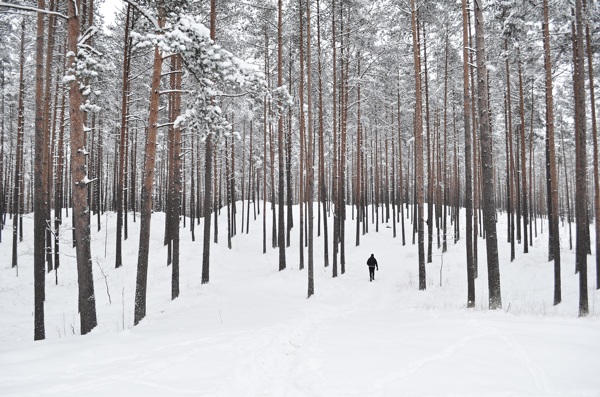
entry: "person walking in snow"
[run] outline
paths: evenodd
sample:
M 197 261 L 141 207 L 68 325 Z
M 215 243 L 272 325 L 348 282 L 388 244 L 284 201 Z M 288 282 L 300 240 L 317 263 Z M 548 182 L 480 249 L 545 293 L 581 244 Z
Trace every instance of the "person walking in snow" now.
M 378 269 L 378 265 L 377 261 L 374 256 L 374 254 L 371 254 L 371 255 L 367 261 L 368 268 L 369 268 L 370 279 L 371 283 L 374 279 L 375 269 L 379 270 Z

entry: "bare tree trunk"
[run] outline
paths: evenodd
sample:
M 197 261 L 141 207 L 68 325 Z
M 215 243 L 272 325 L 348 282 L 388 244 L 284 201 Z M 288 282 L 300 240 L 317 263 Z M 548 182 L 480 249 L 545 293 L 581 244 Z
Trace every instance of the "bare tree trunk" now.
M 345 231 L 346 209 L 346 182 L 345 171 L 347 163 L 346 159 L 347 147 L 347 124 L 348 102 L 348 94 L 349 64 L 350 50 L 344 47 L 349 45 L 349 41 L 350 31 L 348 26 L 344 34 L 343 13 L 343 2 L 340 7 L 340 33 L 342 33 L 341 40 L 341 73 L 342 77 L 341 82 L 340 102 L 344 105 L 340 106 L 341 113 L 340 144 L 340 163 L 338 167 L 339 175 L 338 179 L 339 183 L 338 199 L 340 212 L 339 221 L 340 269 L 341 274 L 345 274 Z M 346 43 L 344 46 L 344 37 L 346 37 Z
M 360 225 L 362 218 L 362 204 L 361 175 L 360 171 L 362 167 L 361 162 L 362 145 L 361 126 L 361 98 L 360 69 L 360 52 L 357 57 L 357 73 L 359 77 L 357 84 L 357 117 L 356 162 L 356 174 L 357 172 L 355 189 L 356 199 L 356 209 L 357 213 L 356 220 L 356 240 L 355 245 L 360 246 Z
M 81 108 L 83 100 L 79 87 L 80 81 L 77 77 L 70 82 L 69 99 L 71 150 L 72 199 L 73 211 L 73 225 L 76 249 L 79 291 L 79 305 L 81 328 L 81 335 L 88 333 L 97 325 L 90 242 L 90 222 L 88 202 L 88 179 L 86 167 L 86 144 L 84 138 L 83 112 Z M 76 13 L 75 0 L 69 0 L 68 5 L 69 20 L 68 25 L 68 52 L 76 55 L 78 41 L 80 33 L 79 17 Z M 73 57 L 69 61 L 74 62 Z
M 267 197 L 266 193 L 267 177 L 267 133 L 268 135 L 267 126 L 267 99 L 265 95 L 263 102 L 263 182 L 263 226 L 263 254 L 267 252 L 266 245 L 266 207 Z M 268 78 L 269 74 L 268 73 L 268 38 L 267 31 L 265 25 L 265 74 Z
M 176 299 L 179 295 L 179 254 L 180 232 L 179 228 L 181 211 L 181 201 L 182 179 L 181 173 L 182 169 L 181 142 L 181 130 L 178 126 L 174 126 L 173 131 L 172 143 L 173 147 L 173 174 L 170 179 L 173 203 L 172 206 L 172 220 L 170 225 L 171 229 L 170 235 L 172 242 L 172 278 L 171 299 Z M 182 63 L 181 56 L 177 55 L 172 58 L 173 81 L 174 79 L 173 90 L 174 88 L 171 122 L 175 122 L 181 113 L 181 87 L 182 77 L 181 73 Z
M 587 281 L 587 249 L 586 238 L 589 231 L 587 216 L 587 163 L 586 128 L 585 81 L 584 52 L 583 40 L 584 36 L 583 23 L 584 8 L 582 0 L 575 0 L 575 27 L 574 50 L 574 78 L 575 118 L 576 158 L 576 168 L 575 172 L 576 182 L 575 194 L 576 198 L 576 268 L 579 273 L 579 317 L 587 316 L 589 312 Z
M 473 170 L 471 159 L 472 150 L 471 145 L 471 132 L 470 117 L 471 91 L 469 85 L 469 66 L 467 61 L 469 58 L 468 50 L 469 46 L 468 21 L 467 6 L 468 8 L 467 0 L 462 0 L 463 30 L 463 92 L 464 114 L 465 142 L 465 151 L 464 155 L 465 161 L 465 177 L 466 241 L 466 248 L 467 270 L 468 292 L 467 307 L 471 308 L 475 306 L 475 268 L 473 256 L 473 249 L 472 240 L 473 236 L 472 227 L 472 168 Z
M 7 184 L 4 178 L 5 174 L 5 169 L 4 171 L 5 164 L 4 157 L 5 153 L 4 149 L 5 141 L 5 71 L 4 60 L 0 61 L 0 66 L 2 69 L 0 77 L 1 83 L 0 115 L 2 116 L 1 126 L 0 147 L 0 242 L 2 242 L 2 234 L 5 224 L 6 207 L 7 191 L 6 193 Z
M 255 171 L 254 167 L 253 152 L 253 122 L 254 121 L 250 120 L 250 139 L 249 162 L 249 170 L 248 193 L 247 201 L 246 222 L 246 234 L 250 233 L 249 232 L 250 206 L 250 201 L 255 202 L 254 190 L 253 181 L 255 180 L 254 175 Z M 256 216 L 253 218 L 256 219 Z
M 46 208 L 45 203 L 47 188 L 47 179 L 44 170 L 44 154 L 46 150 L 44 138 L 43 112 L 44 106 L 43 96 L 44 18 L 43 13 L 37 13 L 37 20 L 36 44 L 35 93 L 35 164 L 34 181 L 35 189 L 34 204 L 35 208 L 34 215 L 34 340 L 45 339 L 44 314 L 45 288 L 45 276 L 44 272 L 45 256 Z M 38 0 L 38 9 L 45 9 L 45 4 L 44 0 Z
M 324 145 L 323 111 L 323 100 L 322 93 L 323 89 L 322 84 L 322 63 L 320 27 L 320 1 L 317 0 L 317 35 L 318 57 L 318 75 L 319 111 L 319 196 L 319 200 L 322 206 L 323 218 L 323 233 L 324 266 L 328 268 L 329 262 L 328 229 L 328 220 L 326 208 L 327 196 L 327 187 L 325 181 Z
M 313 208 L 314 174 L 314 164 L 313 157 L 314 153 L 313 146 L 313 114 L 312 91 L 311 31 L 310 21 L 311 17 L 310 1 L 307 1 L 306 9 L 307 13 L 307 78 L 308 126 L 308 137 L 307 180 L 308 216 L 308 292 L 307 297 L 310 298 L 314 293 L 314 265 L 313 260 L 314 256 L 313 237 Z
M 148 130 L 146 140 L 146 144 L 143 179 L 141 195 L 141 202 L 140 215 L 141 219 L 137 269 L 134 318 L 134 325 L 136 325 L 146 316 L 146 295 L 147 289 L 148 255 L 150 239 L 150 226 L 153 200 L 154 170 L 156 155 L 156 144 L 158 124 L 159 102 L 159 96 L 163 58 L 157 46 L 154 52 L 154 59 L 150 98 Z M 163 26 L 164 10 L 162 0 L 158 4 L 158 18 L 159 26 Z
M 448 180 L 447 176 L 448 172 L 447 155 L 448 150 L 447 141 L 447 104 L 448 82 L 448 49 L 449 43 L 448 36 L 448 32 L 446 32 L 445 39 L 445 52 L 444 75 L 444 105 L 443 127 L 444 131 L 443 158 L 443 165 L 444 169 L 443 174 L 443 207 L 442 228 L 443 232 L 442 243 L 442 253 L 447 252 L 447 218 L 448 196 Z
M 596 289 L 600 289 L 600 203 L 600 185 L 598 151 L 598 135 L 596 113 L 593 63 L 589 22 L 586 22 L 586 42 L 588 61 L 588 69 L 592 126 L 593 148 L 594 178 L 594 207 L 595 229 L 596 276 Z
M 235 177 L 235 140 L 236 136 L 232 136 L 231 157 L 231 172 L 229 180 L 230 184 L 231 208 L 232 213 L 231 228 L 232 233 L 231 234 L 232 237 L 237 234 L 236 213 L 237 214 L 236 202 L 235 185 L 236 178 Z M 233 114 L 232 116 L 232 126 L 233 124 Z
M 192 242 L 195 242 L 195 222 L 197 214 L 196 195 L 196 191 L 197 169 L 198 163 L 196 160 L 194 148 L 194 138 L 192 135 L 189 140 L 190 142 L 190 208 L 190 228 L 191 238 Z M 197 184 L 201 183 L 198 179 Z
M 19 92 L 17 110 L 17 141 L 15 149 L 15 162 L 13 182 L 12 205 L 13 227 L 12 254 L 12 268 L 18 268 L 18 253 L 17 249 L 18 241 L 18 223 L 20 211 L 20 198 L 23 194 L 21 187 L 21 183 L 23 171 L 23 149 L 24 141 L 23 137 L 24 133 L 24 109 L 25 81 L 24 77 L 25 55 L 24 49 L 25 47 L 25 19 L 23 16 L 21 26 L 21 32 L 19 74 Z M 43 334 L 40 339 L 44 339 Z
M 480 203 L 478 195 L 479 185 L 479 180 L 478 176 L 480 168 L 480 163 L 478 157 L 478 146 L 480 143 L 478 131 L 478 119 L 476 113 L 477 109 L 476 102 L 476 96 L 474 93 L 476 89 L 475 78 L 473 68 L 469 68 L 471 91 L 471 104 L 470 108 L 471 114 L 471 147 L 473 151 L 470 162 L 472 166 L 469 171 L 471 174 L 471 190 L 472 194 L 471 199 L 472 212 L 473 216 L 471 225 L 473 234 L 472 245 L 473 271 L 474 278 L 477 279 L 478 275 L 478 244 L 479 212 Z M 473 40 L 471 19 L 469 14 L 467 15 L 468 23 L 469 48 L 475 48 Z M 469 53 L 469 63 L 472 65 L 476 64 L 473 60 L 474 54 L 472 50 Z
M 218 140 L 213 136 L 213 171 L 214 169 L 213 176 L 213 220 L 214 224 L 213 241 L 216 245 L 218 242 L 218 217 L 221 211 L 221 188 L 220 179 L 221 173 L 218 167 L 218 148 Z
M 510 218 L 510 229 L 509 233 L 510 235 L 509 239 L 511 246 L 511 263 L 515 258 L 515 212 L 514 207 L 517 195 L 515 191 L 515 181 L 519 179 L 515 177 L 515 172 L 513 150 L 512 114 L 510 76 L 509 61 L 507 56 L 505 63 L 506 67 L 506 79 L 507 91 L 506 96 L 507 118 L 507 122 L 508 126 L 507 131 L 507 136 L 509 155 L 509 161 L 507 175 L 509 186 L 509 192 L 510 202 L 509 206 Z M 505 42 L 505 51 L 508 51 L 508 44 L 506 39 Z
M 434 173 L 432 169 L 433 167 L 433 161 L 432 154 L 433 146 L 431 143 L 432 138 L 431 135 L 430 124 L 428 78 L 427 55 L 427 43 L 426 38 L 425 23 L 423 23 L 423 30 L 422 34 L 423 40 L 423 52 L 424 58 L 423 62 L 424 66 L 425 104 L 425 111 L 427 142 L 427 222 L 427 263 L 432 263 L 433 222 L 433 196 L 434 192 L 433 187 L 433 179 Z
M 52 164 L 51 149 L 52 147 L 50 139 L 51 135 L 51 122 L 50 113 L 52 82 L 52 67 L 54 47 L 55 25 L 55 15 L 48 15 L 48 30 L 46 59 L 44 83 L 45 83 L 44 94 L 43 127 L 45 145 L 44 156 L 44 175 L 47 179 L 46 183 L 47 189 L 45 192 L 46 196 L 45 200 L 46 204 L 45 214 L 46 220 L 46 239 L 45 237 L 47 270 L 49 272 L 53 269 L 52 240 L 52 232 L 51 211 L 52 197 L 51 193 L 52 185 Z M 49 7 L 51 11 L 55 9 L 54 0 L 50 0 Z
M 483 203 L 483 220 L 486 237 L 487 261 L 488 271 L 489 306 L 493 310 L 502 308 L 496 228 L 496 211 L 494 199 L 495 197 L 493 163 L 493 143 L 490 125 L 487 100 L 488 94 L 487 70 L 485 64 L 484 22 L 482 8 L 482 0 L 475 1 L 475 22 L 477 65 L 478 105 L 480 125 L 481 149 L 481 157 L 483 172 L 483 195 L 485 199 Z
M 279 187 L 278 196 L 278 235 L 279 257 L 279 271 L 284 270 L 286 266 L 285 248 L 286 248 L 284 200 L 284 174 L 285 170 L 284 155 L 285 146 L 283 127 L 283 113 L 279 111 L 278 118 L 278 183 Z M 278 0 L 278 61 L 277 65 L 278 81 L 278 88 L 283 88 L 283 57 L 282 52 L 283 48 L 282 33 L 283 26 L 282 25 L 282 0 Z M 277 105 L 283 105 L 279 103 Z
M 305 172 L 305 123 L 304 100 L 304 67 L 305 63 L 304 56 L 304 27 L 303 23 L 304 17 L 304 8 L 302 0 L 299 0 L 299 27 L 300 31 L 299 36 L 299 57 L 300 65 L 299 88 L 299 102 L 300 106 L 299 135 L 299 173 L 298 177 L 299 207 L 299 267 L 301 271 L 304 267 L 304 225 L 305 179 L 304 170 Z
M 397 116 L 398 134 L 398 154 L 399 160 L 398 164 L 399 184 L 399 203 L 400 217 L 402 237 L 402 245 L 405 246 L 406 242 L 405 235 L 404 210 L 403 201 L 407 203 L 407 200 L 402 200 L 404 188 L 403 173 L 403 165 L 402 144 L 401 121 L 400 91 L 398 88 L 397 93 L 397 106 L 398 112 Z M 408 180 L 406 184 L 408 185 Z
M 422 117 L 422 108 L 420 50 L 419 35 L 417 29 L 418 21 L 415 0 L 411 0 L 412 31 L 413 43 L 413 51 L 415 74 L 415 93 L 416 97 L 415 112 L 415 128 L 414 132 L 415 140 L 415 164 L 416 186 L 417 217 L 416 221 L 418 236 L 418 253 L 419 275 L 419 290 L 426 290 L 426 284 L 425 254 L 424 247 L 424 201 L 423 192 L 424 188 L 423 173 L 423 158 Z
M 335 4 L 337 0 L 332 0 L 331 12 L 332 18 L 332 46 L 333 54 L 332 58 L 333 76 L 332 92 L 333 108 L 332 118 L 333 134 L 333 166 L 332 175 L 333 179 L 332 184 L 332 197 L 334 204 L 333 246 L 333 254 L 332 277 L 338 277 L 338 261 L 339 225 L 338 186 L 338 142 L 337 125 L 338 121 L 337 106 L 337 97 L 338 93 L 337 80 L 337 55 L 336 32 Z
M 522 192 L 521 201 L 521 213 L 523 221 L 523 245 L 524 253 L 528 253 L 528 235 L 527 231 L 528 223 L 528 210 L 527 187 L 526 153 L 525 129 L 524 110 L 524 100 L 522 76 L 521 60 L 519 55 L 518 71 L 519 73 L 519 96 L 520 118 L 520 135 L 521 175 L 521 187 L 522 185 L 521 194 Z
M 117 209 L 116 241 L 115 264 L 115 268 L 122 267 L 122 243 L 123 213 L 123 205 L 125 170 L 125 142 L 127 138 L 127 122 L 128 104 L 129 82 L 129 58 L 130 54 L 129 45 L 129 34 L 131 7 L 129 4 L 127 8 L 125 26 L 124 51 L 123 70 L 121 113 L 120 141 L 119 150 L 118 178 L 117 197 Z
M 55 270 L 59 268 L 60 264 L 60 246 L 59 242 L 60 234 L 60 227 L 62 223 L 62 212 L 64 196 L 64 185 L 63 181 L 64 175 L 65 150 L 64 137 L 64 129 L 66 93 L 64 90 L 61 96 L 61 109 L 59 119 L 59 134 L 57 150 L 56 184 L 55 191 L 55 221 L 54 250 L 55 260 L 54 258 Z
M 212 169 L 214 144 L 213 142 L 214 136 L 209 130 L 205 143 L 205 159 L 204 194 L 204 218 L 203 241 L 202 268 L 201 283 L 204 284 L 208 283 L 210 278 L 210 228 L 212 209 Z M 210 38 L 215 41 L 216 27 L 216 0 L 211 0 L 210 5 L 211 9 L 210 16 Z

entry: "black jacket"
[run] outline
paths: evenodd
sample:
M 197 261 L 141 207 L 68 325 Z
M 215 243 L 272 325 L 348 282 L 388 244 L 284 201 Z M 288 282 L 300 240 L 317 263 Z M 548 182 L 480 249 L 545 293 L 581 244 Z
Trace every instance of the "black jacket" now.
M 367 265 L 370 267 L 378 267 L 378 265 L 377 261 L 374 256 L 371 256 L 367 261 Z

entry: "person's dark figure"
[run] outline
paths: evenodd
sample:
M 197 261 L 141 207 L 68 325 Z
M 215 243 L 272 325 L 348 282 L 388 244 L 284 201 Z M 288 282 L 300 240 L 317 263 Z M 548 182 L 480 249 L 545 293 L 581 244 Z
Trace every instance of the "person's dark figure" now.
M 374 254 L 371 254 L 371 255 L 367 261 L 367 264 L 369 268 L 370 280 L 371 281 L 375 280 L 374 279 L 375 269 L 379 270 L 378 269 L 378 265 L 377 261 L 374 256 Z

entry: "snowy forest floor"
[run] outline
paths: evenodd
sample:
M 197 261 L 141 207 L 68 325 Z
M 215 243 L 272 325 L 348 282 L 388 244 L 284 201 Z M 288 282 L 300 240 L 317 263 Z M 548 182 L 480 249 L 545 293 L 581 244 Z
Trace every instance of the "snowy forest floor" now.
M 201 285 L 202 225 L 196 227 L 196 242 L 192 242 L 188 229 L 181 231 L 181 296 L 171 302 L 171 268 L 166 265 L 167 248 L 163 246 L 164 213 L 153 213 L 148 282 L 147 318 L 133 328 L 133 309 L 139 230 L 129 214 L 129 239 L 124 243 L 123 268 L 114 269 L 115 213 L 102 215 L 102 230 L 98 233 L 95 216 L 92 222 L 92 245 L 98 325 L 90 335 L 79 336 L 76 275 L 74 252 L 70 245 L 69 217 L 63 226 L 62 261 L 55 286 L 55 272 L 46 275 L 46 341 L 33 342 L 33 261 L 32 214 L 25 217 L 24 241 L 19 244 L 19 269 L 11 269 L 11 227 L 5 227 L 0 245 L 0 363 L 0 395 L 7 396 L 291 396 L 600 396 L 600 294 L 595 288 L 595 255 L 588 257 L 590 317 L 578 318 L 578 276 L 574 274 L 574 250 L 569 251 L 568 229 L 561 229 L 563 303 L 553 307 L 553 264 L 547 261 L 547 238 L 538 219 L 538 236 L 527 255 L 518 244 L 516 261 L 510 262 L 510 246 L 506 242 L 506 214 L 499 214 L 498 230 L 503 310 L 488 311 L 485 241 L 478 238 L 479 277 L 476 281 L 476 309 L 466 309 L 467 288 L 464 238 L 454 245 L 449 234 L 448 252 L 442 255 L 434 235 L 433 263 L 427 264 L 427 291 L 418 291 L 417 247 L 412 245 L 411 225 L 406 221 L 406 246 L 402 246 L 400 225 L 397 238 L 392 238 L 391 220 L 376 232 L 373 223 L 355 248 L 355 222 L 348 218 L 346 237 L 346 273 L 332 279 L 332 267 L 323 268 L 322 238 L 315 238 L 315 295 L 307 300 L 307 269 L 299 271 L 297 206 L 291 247 L 286 250 L 287 270 L 278 272 L 278 250 L 271 248 L 271 211 L 267 211 L 267 254 L 262 254 L 262 215 L 250 224 L 250 234 L 240 233 L 241 201 L 238 205 L 238 234 L 232 239 L 233 249 L 227 249 L 226 210 L 219 217 L 219 244 L 211 247 L 210 284 Z M 375 282 L 370 283 L 365 260 L 373 252 L 380 263 Z

